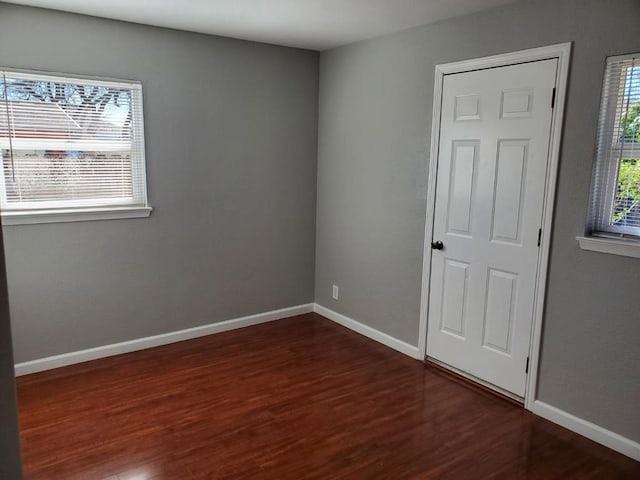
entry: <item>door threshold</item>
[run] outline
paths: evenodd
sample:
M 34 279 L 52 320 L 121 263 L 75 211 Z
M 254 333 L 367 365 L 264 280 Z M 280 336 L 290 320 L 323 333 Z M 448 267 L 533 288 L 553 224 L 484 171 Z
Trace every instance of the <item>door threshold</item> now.
M 476 377 L 457 368 L 446 364 L 432 357 L 425 358 L 425 365 L 432 367 L 449 376 L 456 380 L 479 389 L 492 395 L 500 398 L 518 406 L 524 407 L 524 398 L 507 391 L 490 383 Z

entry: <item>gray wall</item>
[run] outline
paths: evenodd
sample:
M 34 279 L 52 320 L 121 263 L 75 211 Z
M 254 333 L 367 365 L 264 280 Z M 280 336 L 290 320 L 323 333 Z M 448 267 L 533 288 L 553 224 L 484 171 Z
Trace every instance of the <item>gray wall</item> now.
M 144 90 L 149 200 L 154 209 L 150 219 L 138 219 L 4 227 L 16 362 L 23 361 L 196 326 L 313 301 L 314 277 L 318 70 L 318 53 L 144 26 L 0 3 L 0 66 L 6 66 L 142 80 Z
M 2 232 L 0 230 L 0 479 L 7 480 L 18 480 L 22 478 L 22 470 L 16 400 L 14 365 L 12 350 L 11 331 L 9 313 L 9 307 L 3 248 Z
M 545 1 L 524 1 L 505 7 L 323 52 L 321 56 L 317 219 L 316 302 L 417 346 L 426 195 L 434 71 L 435 64 L 569 41 L 574 43 L 553 233 L 538 397 L 545 402 L 640 442 L 640 347 L 640 260 L 579 250 L 575 237 L 583 233 L 589 191 L 600 90 L 605 56 L 640 51 L 640 3 L 636 0 L 553 0 Z M 340 285 L 340 301 L 331 299 L 331 284 Z

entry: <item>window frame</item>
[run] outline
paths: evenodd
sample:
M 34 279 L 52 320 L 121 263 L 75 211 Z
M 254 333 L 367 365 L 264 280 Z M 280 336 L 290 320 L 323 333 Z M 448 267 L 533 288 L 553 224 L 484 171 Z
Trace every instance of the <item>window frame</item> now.
M 149 217 L 153 208 L 149 205 L 147 185 L 147 163 L 145 141 L 144 112 L 144 99 L 142 82 L 137 80 L 114 78 L 6 67 L 0 67 L 0 71 L 9 74 L 20 74 L 41 77 L 43 81 L 85 81 L 95 85 L 125 88 L 131 91 L 132 141 L 131 161 L 132 165 L 131 179 L 133 191 L 132 198 L 140 200 L 134 202 L 113 198 L 70 200 L 61 200 L 41 202 L 20 202 L 33 208 L 10 210 L 1 209 L 0 215 L 3 226 L 15 225 L 83 221 L 140 218 Z M 0 170 L 0 200 L 7 202 L 4 172 Z M 138 151 L 141 158 L 134 158 L 135 150 L 132 146 L 138 143 Z M 4 108 L 4 100 L 0 100 L 0 107 Z M 0 115 L 5 114 L 0 110 Z
M 600 112 L 598 118 L 598 128 L 596 138 L 593 173 L 590 191 L 590 203 L 585 235 L 576 237 L 582 249 L 640 258 L 640 227 L 612 225 L 611 219 L 617 186 L 621 158 L 640 157 L 640 144 L 634 143 L 627 146 L 621 141 L 616 142 L 611 132 L 619 115 L 618 102 L 626 87 L 626 75 L 620 75 L 620 82 L 614 95 L 613 88 L 607 86 L 609 63 L 640 59 L 640 53 L 606 57 L 605 70 L 602 83 Z M 602 177 L 606 185 L 599 191 L 596 184 L 598 176 Z

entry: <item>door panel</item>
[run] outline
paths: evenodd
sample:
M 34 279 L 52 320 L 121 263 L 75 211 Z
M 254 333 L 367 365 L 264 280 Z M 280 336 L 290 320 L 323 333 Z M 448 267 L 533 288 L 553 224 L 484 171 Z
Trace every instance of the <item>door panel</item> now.
M 513 325 L 518 275 L 490 268 L 488 275 L 485 311 L 484 314 L 483 345 L 508 355 L 511 353 Z
M 469 268 L 468 264 L 451 260 L 446 260 L 444 270 L 442 308 L 442 319 L 441 330 L 457 336 L 464 339 L 465 335 L 464 328 L 465 310 Z
M 434 250 L 432 256 L 428 319 L 427 355 L 520 396 L 524 396 L 526 378 L 525 367 L 531 332 L 538 254 L 538 230 L 541 226 L 552 110 L 551 101 L 558 60 L 554 59 L 444 76 L 433 239 L 444 242 L 443 250 Z
M 499 142 L 496 166 L 492 222 L 492 241 L 503 241 L 520 243 L 520 236 L 522 212 L 522 197 L 525 190 L 528 141 L 517 141 L 501 140 Z
M 448 233 L 470 234 L 472 202 L 474 177 L 477 147 L 476 142 L 455 142 L 453 149 L 453 153 L 451 169 L 449 193 L 448 214 Z

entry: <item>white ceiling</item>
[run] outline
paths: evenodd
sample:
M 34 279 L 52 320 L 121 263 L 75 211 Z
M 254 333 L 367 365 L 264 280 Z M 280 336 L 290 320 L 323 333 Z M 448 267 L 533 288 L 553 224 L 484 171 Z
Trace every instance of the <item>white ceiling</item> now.
M 510 3 L 516 0 L 3 0 L 13 3 L 35 6 L 139 23 L 289 46 L 321 50 L 437 21 Z

